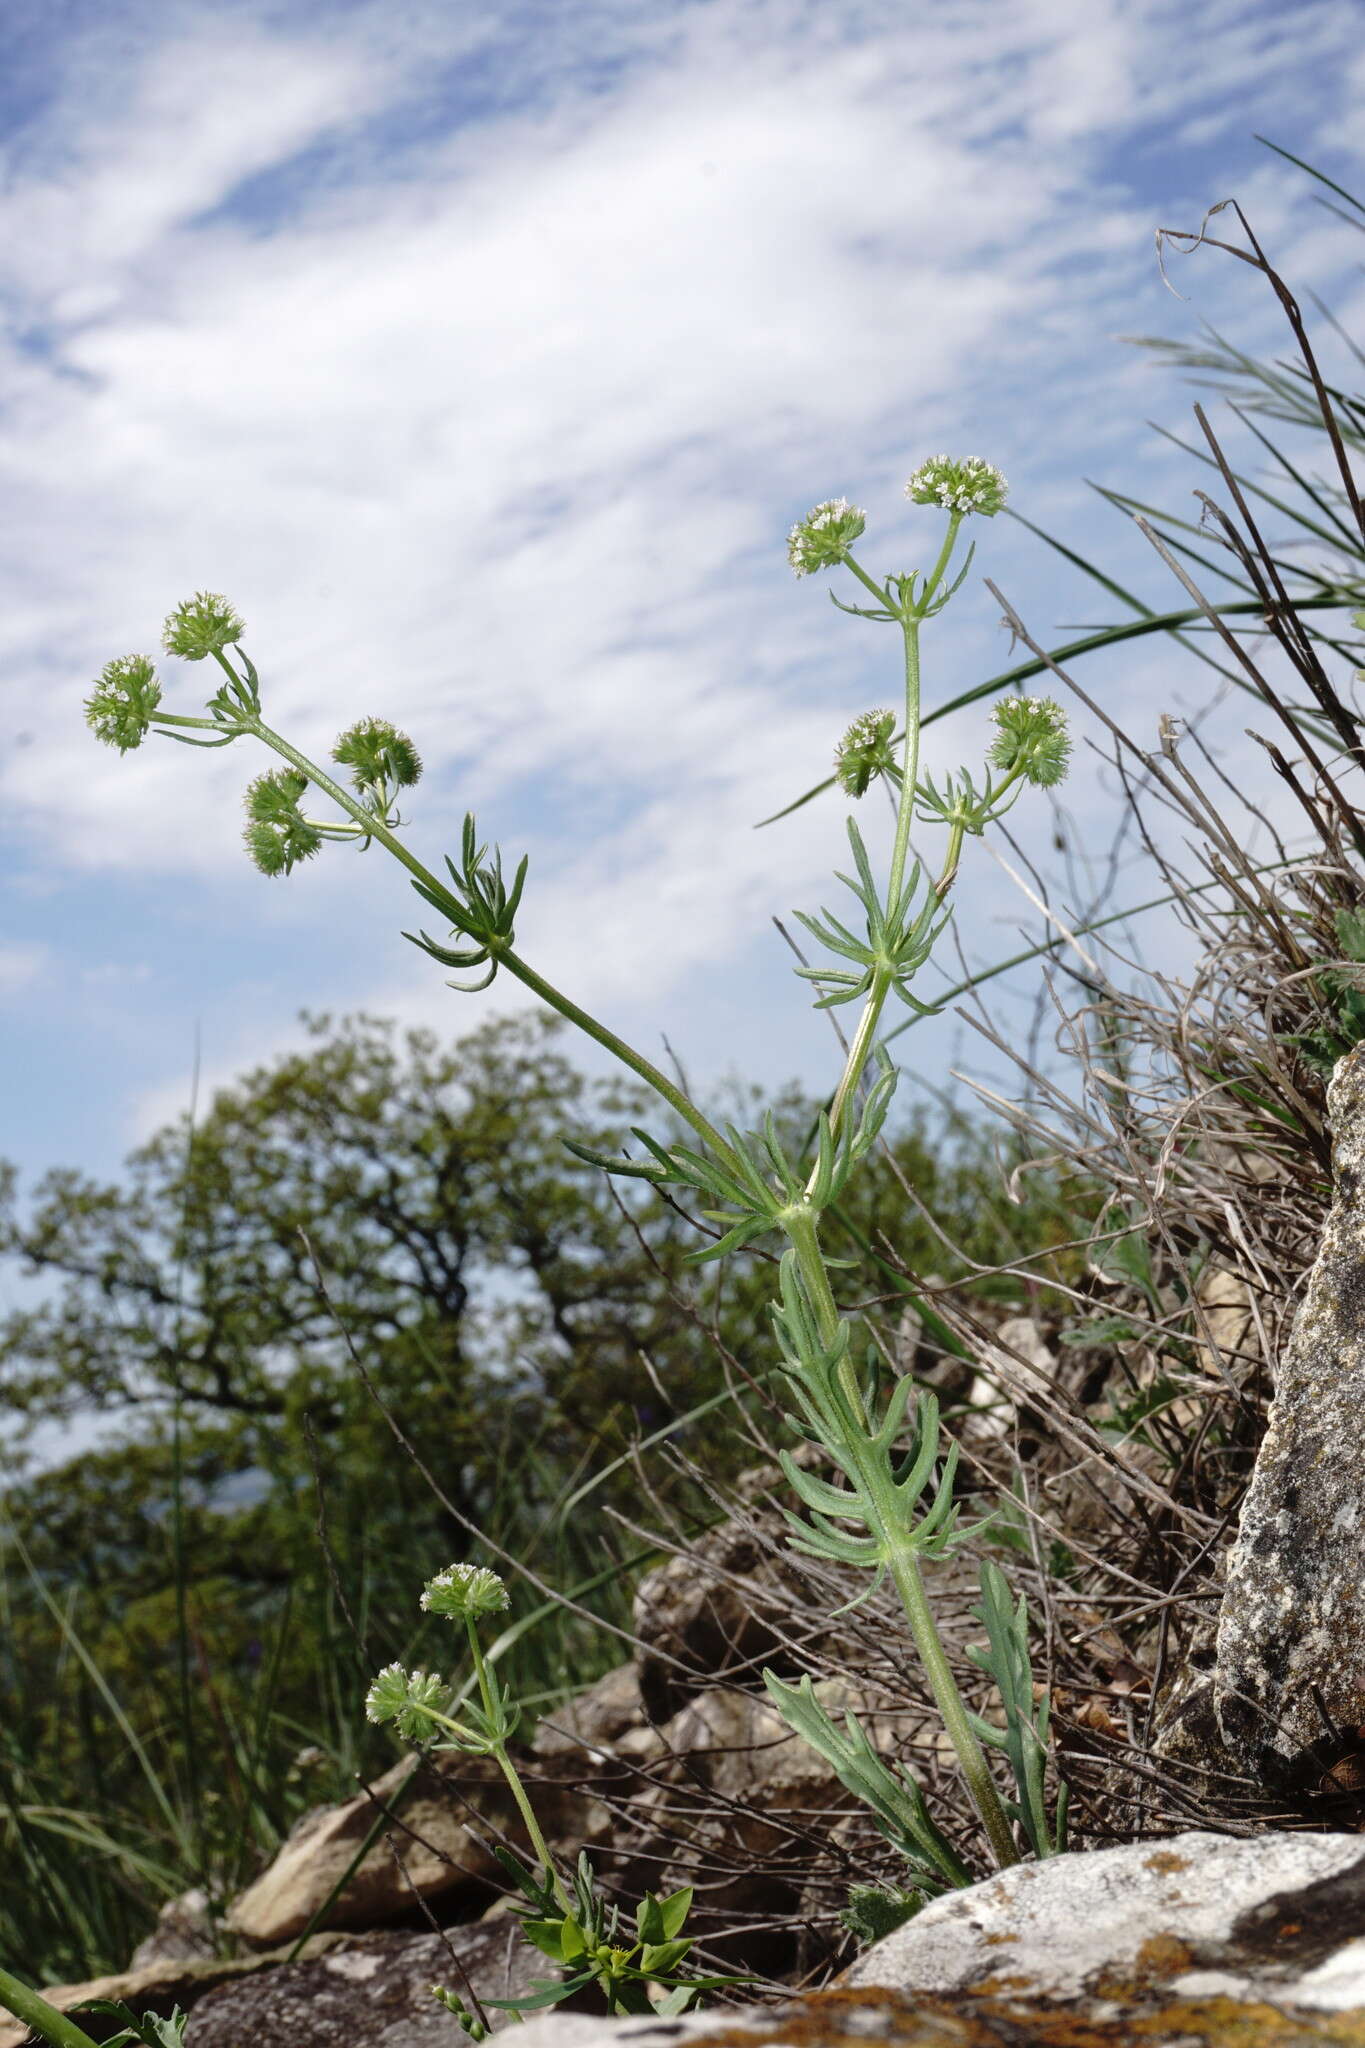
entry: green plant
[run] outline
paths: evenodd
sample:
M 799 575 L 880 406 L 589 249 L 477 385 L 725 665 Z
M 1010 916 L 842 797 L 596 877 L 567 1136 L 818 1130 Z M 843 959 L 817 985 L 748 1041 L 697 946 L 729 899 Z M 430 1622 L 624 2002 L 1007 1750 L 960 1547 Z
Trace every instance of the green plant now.
M 0 1968 L 0 2004 L 53 2048 L 97 2048 L 92 2038 L 64 2012 L 56 2008 L 9 1973 Z M 71 2009 L 111 2015 L 124 2023 L 118 2033 L 105 2039 L 104 2048 L 183 2048 L 187 2015 L 177 2007 L 168 2019 L 148 2012 L 139 2018 L 121 2001 L 89 2000 Z
M 708 1987 L 740 1981 L 734 1978 L 695 1978 L 679 1973 L 694 1942 L 682 1934 L 693 1894 L 690 1886 L 661 1899 L 648 1892 L 637 1910 L 635 1942 L 622 1943 L 619 1909 L 602 1900 L 586 1855 L 581 1855 L 568 1885 L 556 1869 L 529 1795 L 508 1749 L 520 1717 L 508 1688 L 491 1673 L 478 1634 L 479 1621 L 508 1607 L 508 1595 L 499 1575 L 485 1567 L 456 1563 L 429 1581 L 421 1597 L 422 1609 L 464 1624 L 478 1698 L 455 1701 L 441 1678 L 394 1663 L 380 1672 L 368 1691 L 367 1712 L 371 1721 L 394 1723 L 400 1736 L 436 1749 L 490 1757 L 497 1763 L 519 1811 L 537 1861 L 530 1867 L 500 1846 L 496 1852 L 526 1902 L 513 1908 L 528 1939 L 565 1973 L 560 1979 L 533 1987 L 531 1994 L 514 2000 L 483 2000 L 485 2005 L 522 2014 L 557 2004 L 593 1984 L 598 1988 L 610 2013 L 682 2012 Z M 485 2021 L 448 1990 L 432 1989 L 475 2039 L 485 2038 Z M 665 2000 L 657 2007 L 647 1994 L 650 1983 L 666 1988 Z
M 366 719 L 340 736 L 331 757 L 348 781 L 311 761 L 264 721 L 258 671 L 241 649 L 242 620 L 223 597 L 200 592 L 168 618 L 163 642 L 170 653 L 215 663 L 222 678 L 199 717 L 164 711 L 156 670 L 143 655 L 111 661 L 97 681 L 86 710 L 97 736 L 127 752 L 154 730 L 187 744 L 220 747 L 245 737 L 264 742 L 286 765 L 256 778 L 247 793 L 247 848 L 265 874 L 285 874 L 331 840 L 379 841 L 407 870 L 418 896 L 448 924 L 449 939 L 407 934 L 428 956 L 466 976 L 455 988 L 485 989 L 502 969 L 591 1038 L 658 1095 L 691 1136 L 663 1142 L 636 1126 L 642 1157 L 610 1156 L 583 1145 L 570 1148 L 605 1170 L 698 1198 L 709 1243 L 691 1256 L 709 1262 L 763 1238 L 785 1239 L 775 1324 L 798 1427 L 840 1475 L 835 1483 L 786 1459 L 786 1472 L 806 1512 L 791 1517 L 798 1547 L 891 1580 L 997 1865 L 1018 1860 L 1016 1837 L 937 1630 L 921 1564 L 949 1555 L 971 1533 L 956 1527 L 952 1449 L 939 1472 L 937 1411 L 928 1398 L 918 1404 L 913 1449 L 900 1451 L 912 1388 L 903 1380 L 886 1399 L 860 1384 L 850 1353 L 855 1317 L 840 1309 L 822 1227 L 881 1133 L 897 1077 L 883 1043 L 883 1014 L 892 995 L 916 1016 L 926 1009 L 911 987 L 944 927 L 964 842 L 1005 814 L 1027 784 L 1052 786 L 1065 774 L 1069 744 L 1062 710 L 1050 699 L 1009 697 L 996 707 L 996 733 L 981 783 L 965 769 L 938 785 L 920 775 L 921 629 L 947 605 L 968 574 L 974 550 L 954 561 L 964 519 L 1002 508 L 1006 483 L 989 462 L 932 457 L 905 486 L 911 502 L 942 509 L 947 523 L 931 569 L 875 579 L 851 552 L 865 515 L 842 499 L 823 502 L 791 531 L 787 556 L 797 576 L 842 567 L 873 602 L 839 609 L 900 632 L 904 682 L 900 740 L 894 715 L 878 711 L 855 719 L 836 755 L 840 784 L 855 797 L 880 782 L 892 793 L 896 818 L 886 876 L 879 878 L 856 822 L 847 821 L 854 873 L 840 876 L 857 908 L 848 921 L 824 911 L 801 921 L 832 961 L 798 970 L 813 985 L 818 1008 L 862 1005 L 840 1078 L 813 1135 L 813 1155 L 784 1143 L 771 1116 L 757 1132 L 717 1126 L 679 1084 L 541 976 L 516 949 L 516 920 L 528 871 L 524 857 L 509 876 L 467 816 L 459 855 L 438 878 L 399 837 L 398 797 L 421 773 L 413 743 L 383 720 Z M 910 852 L 916 820 L 947 831 L 940 871 L 932 878 Z M 316 819 L 301 807 L 311 789 L 335 804 L 340 820 Z M 1020 1710 L 1012 1692 L 1002 1702 L 1008 1719 Z

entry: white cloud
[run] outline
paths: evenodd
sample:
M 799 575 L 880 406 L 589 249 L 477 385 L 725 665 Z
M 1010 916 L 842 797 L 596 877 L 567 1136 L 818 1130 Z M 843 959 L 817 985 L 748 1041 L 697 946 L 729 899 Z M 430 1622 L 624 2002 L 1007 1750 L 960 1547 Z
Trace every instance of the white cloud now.
M 30 989 L 45 972 L 50 962 L 50 951 L 44 944 L 0 944 L 0 1002 L 7 1002 Z
M 1264 7 L 1212 0 L 1197 25 L 1168 0 L 984 0 L 828 10 L 788 0 L 677 9 L 468 10 L 351 8 L 335 16 L 177 8 L 122 61 L 78 62 L 0 206 L 10 327 L 0 434 L 0 665 L 33 739 L 0 783 L 55 865 L 129 884 L 190 868 L 278 922 L 349 911 L 376 886 L 342 861 L 269 899 L 241 859 L 236 801 L 257 760 L 152 746 L 124 761 L 98 751 L 79 725 L 77 683 L 111 654 L 150 644 L 168 604 L 196 587 L 224 588 L 247 614 L 274 721 L 316 748 L 359 711 L 381 710 L 411 727 L 431 766 L 414 808 L 416 843 L 433 853 L 475 797 L 486 829 L 531 846 L 536 874 L 523 929 L 539 960 L 591 999 L 631 1002 L 725 968 L 771 911 L 815 901 L 843 828 L 821 808 L 765 835 L 748 828 L 820 772 L 846 716 L 886 690 L 880 644 L 786 574 L 781 539 L 791 518 L 829 490 L 848 490 L 903 536 L 899 482 L 928 445 L 984 434 L 1030 505 L 1081 502 L 1064 476 L 1126 455 L 1150 388 L 1103 336 L 1160 322 L 1167 310 L 1149 255 L 1153 208 L 1117 170 L 1123 137 L 1241 145 L 1253 122 L 1307 120 L 1356 28 L 1349 5 L 1301 4 L 1284 26 Z M 1340 272 L 1348 239 L 1267 161 L 1241 187 L 1315 282 Z M 1198 257 L 1178 277 L 1198 311 L 1228 307 L 1273 333 L 1276 309 L 1222 258 Z M 949 639 L 953 674 L 1001 658 L 982 624 Z M 1019 534 L 991 528 L 993 561 L 1022 564 Z M 257 214 L 233 202 L 249 179 L 275 181 Z M 170 687 L 190 707 L 201 672 L 183 669 Z M 1216 196 L 1171 190 L 1160 215 Z M 377 997 L 358 953 L 356 999 Z

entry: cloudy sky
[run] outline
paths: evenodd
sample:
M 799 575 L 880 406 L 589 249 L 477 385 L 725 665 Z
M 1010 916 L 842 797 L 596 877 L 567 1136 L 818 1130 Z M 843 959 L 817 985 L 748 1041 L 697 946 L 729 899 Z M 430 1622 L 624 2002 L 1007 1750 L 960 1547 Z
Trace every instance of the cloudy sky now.
M 400 939 L 414 900 L 384 857 L 333 849 L 287 882 L 262 879 L 240 849 L 240 793 L 263 759 L 155 743 L 121 760 L 84 731 L 81 699 L 109 656 L 155 649 L 164 613 L 198 587 L 226 592 L 245 616 L 271 722 L 318 751 L 357 714 L 382 713 L 413 733 L 429 765 L 411 808 L 413 846 L 431 861 L 456 843 L 463 811 L 532 867 L 520 945 L 537 966 L 654 1054 L 663 1031 L 703 1084 L 725 1073 L 827 1080 L 833 1051 L 770 920 L 821 903 L 844 826 L 831 801 L 760 833 L 752 825 L 820 776 L 850 715 L 896 690 L 897 651 L 886 631 L 841 617 L 785 564 L 786 528 L 815 500 L 843 492 L 869 510 L 868 560 L 887 571 L 919 562 L 938 536 L 900 495 L 908 471 L 935 449 L 985 453 L 1007 472 L 1018 511 L 1168 600 L 1162 572 L 1084 478 L 1183 506 L 1198 476 L 1145 420 L 1184 421 L 1191 395 L 1117 339 L 1142 331 L 1192 339 L 1208 318 L 1252 348 L 1282 341 L 1268 293 L 1242 266 L 1204 252 L 1162 286 L 1152 236 L 1235 194 L 1296 282 L 1360 312 L 1359 241 L 1314 202 L 1312 183 L 1254 141 L 1258 131 L 1349 183 L 1365 65 L 1353 0 L 704 0 L 676 4 L 155 0 L 8 0 L 0 40 L 5 172 L 0 194 L 0 682 L 4 712 L 0 1017 L 9 1083 L 2 1151 L 32 1170 L 57 1161 L 110 1172 L 128 1145 L 186 1105 L 196 1032 L 210 1083 L 296 1042 L 300 1007 L 373 1010 L 460 1031 L 485 1014 Z M 981 523 L 979 561 L 1045 638 L 1116 610 L 1016 522 Z M 927 647 L 931 699 L 1004 667 L 1009 648 L 976 572 Z M 1139 728 L 1208 694 L 1207 673 L 1151 643 L 1091 675 Z M 974 961 L 1011 948 L 1032 913 L 993 856 L 978 849 L 962 894 L 962 941 Z M 1085 759 L 1068 797 L 1080 836 L 1107 825 L 1111 801 Z M 982 718 L 936 727 L 931 764 L 980 757 Z M 203 670 L 165 662 L 168 707 L 198 711 Z M 935 1080 L 963 1049 L 949 1020 L 917 1041 Z

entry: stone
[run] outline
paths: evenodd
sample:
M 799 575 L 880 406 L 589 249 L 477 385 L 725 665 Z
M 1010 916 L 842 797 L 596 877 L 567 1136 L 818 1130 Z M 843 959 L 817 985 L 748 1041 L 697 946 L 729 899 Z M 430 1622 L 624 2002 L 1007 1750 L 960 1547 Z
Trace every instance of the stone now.
M 1245 1278 L 1221 1268 L 1211 1267 L 1201 1272 L 1195 1291 L 1198 1308 L 1196 1354 L 1201 1371 L 1210 1376 L 1240 1382 L 1259 1355 L 1253 1297 Z
M 389 1931 L 342 1938 L 324 1957 L 284 1965 L 215 1991 L 196 2005 L 187 2031 L 186 2048 L 258 2048 L 268 2043 L 284 2048 L 452 2048 L 466 2039 L 453 2015 L 431 1996 L 430 1985 L 438 1982 L 473 2003 L 450 1957 L 450 1944 L 480 1997 L 505 1998 L 528 1994 L 534 1982 L 552 1978 L 552 1966 L 520 1937 L 515 1922 L 506 1918 L 450 1928 L 443 1934 Z M 493 2032 L 515 2024 L 511 2015 L 487 2011 Z
M 698 1903 L 689 1927 L 729 1969 L 780 1977 L 827 1962 L 832 1949 L 827 1933 L 816 1934 L 803 1907 L 824 1844 L 833 1844 L 847 1816 L 864 1811 L 820 1755 L 790 1730 L 766 1695 L 717 1687 L 688 1702 L 657 1734 L 661 1747 L 647 1786 L 630 1801 L 631 1834 L 618 1840 L 623 1860 L 612 1876 L 628 1896 L 695 1885 Z M 851 1709 L 879 1748 L 892 1754 L 903 1737 L 905 1718 L 843 1679 L 818 1681 L 816 1695 L 838 1722 Z M 928 1718 L 921 1708 L 914 1718 L 914 1733 L 922 1733 Z
M 1219 1620 L 1214 1686 L 1215 1707 L 1225 1740 L 1234 1753 L 1256 1761 L 1268 1779 L 1324 1736 L 1365 1723 L 1365 1573 L 1360 1569 L 1365 1532 L 1365 1481 L 1359 1447 L 1365 1400 L 1365 1051 L 1362 1046 L 1338 1061 L 1327 1095 L 1333 1138 L 1334 1199 L 1287 1347 L 1276 1366 L 1274 1396 L 1231 1556 Z
M 1164 2042 L 1192 2048 L 1308 2048 L 1308 2043 L 1365 2044 L 1365 1845 L 1359 1836 L 1280 1833 L 1245 1839 L 1197 1833 L 1021 1865 L 930 1904 L 918 1917 L 861 1956 L 835 1987 L 766 2008 L 717 2006 L 675 2021 L 590 2019 L 574 2015 L 533 2016 L 517 2037 L 517 2048 L 848 2048 L 871 2042 L 906 2048 L 1140 2048 Z
M 911 1921 L 859 1957 L 842 1981 L 940 1995 L 996 1988 L 1083 2006 L 1136 1996 L 1147 1987 L 1179 1997 L 1219 1997 L 1290 2004 L 1324 2012 L 1365 2005 L 1365 1842 L 1358 1836 L 1275 1832 L 1244 1839 L 1193 1831 L 1179 1836 L 1018 1865 L 966 1890 L 936 1899 Z
M 762 1497 L 765 1490 L 787 1500 L 787 1482 L 771 1467 L 744 1476 L 738 1485 L 746 1510 L 704 1532 L 690 1547 L 647 1574 L 636 1589 L 633 1619 L 639 1689 L 645 1712 L 651 1722 L 664 1723 L 716 1678 L 729 1675 L 736 1683 L 758 1686 L 762 1667 L 770 1662 L 786 1677 L 796 1673 L 784 1644 L 784 1619 L 804 1611 L 803 1579 L 787 1553 L 787 1526 L 778 1505 Z
M 569 1757 L 580 1751 L 601 1758 L 627 1733 L 643 1725 L 644 1717 L 637 1666 L 632 1662 L 616 1667 L 539 1723 L 532 1745 L 534 1754 L 542 1758 Z
M 310 1814 L 297 1826 L 267 1869 L 232 1903 L 225 1920 L 228 1930 L 253 1946 L 272 1947 L 295 1939 L 319 1917 L 327 1928 L 370 1929 L 412 1912 L 415 1897 L 440 1900 L 446 1917 L 474 1917 L 506 1881 L 488 1843 L 502 1832 L 529 1854 L 512 1796 L 495 1762 L 483 1757 L 441 1753 L 426 1763 L 405 1757 L 373 1784 L 373 1793 Z M 611 1817 L 585 1786 L 583 1769 L 548 1764 L 526 1770 L 538 1817 L 552 1848 L 562 1846 L 569 1859 L 606 1837 Z M 397 1813 L 347 1876 L 381 1812 L 376 1799 Z M 387 1843 L 391 1837 L 403 1860 L 401 1871 Z
M 43 1996 L 62 2012 L 91 1998 L 123 2001 L 137 2014 L 148 2011 L 167 2018 L 176 2006 L 192 2011 L 201 1997 L 225 1983 L 271 1969 L 286 1959 L 287 1949 L 238 1959 L 161 1957 L 124 1972 L 72 1985 L 44 1987 Z M 18 2048 L 30 2038 L 26 2029 L 0 2008 L 0 2048 Z M 119 2022 L 109 2016 L 82 2014 L 79 2023 L 94 2040 L 102 2041 L 119 2031 Z M 311 1938 L 302 1951 L 307 1958 L 322 1955 L 344 1937 L 337 1934 L 324 1934 Z
M 215 1929 L 203 1887 L 194 1887 L 167 1901 L 160 1911 L 156 1928 L 134 1950 L 129 1967 L 134 1970 L 163 1961 L 179 1962 L 196 1958 L 211 1958 L 216 1952 Z

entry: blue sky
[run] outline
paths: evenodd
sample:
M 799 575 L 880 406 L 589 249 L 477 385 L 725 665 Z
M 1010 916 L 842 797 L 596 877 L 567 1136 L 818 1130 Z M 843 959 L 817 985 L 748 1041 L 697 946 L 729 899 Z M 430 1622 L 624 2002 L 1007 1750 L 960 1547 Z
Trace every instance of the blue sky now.
M 1082 479 L 1179 504 L 1198 478 L 1144 423 L 1188 418 L 1189 394 L 1116 339 L 1139 331 L 1191 338 L 1208 318 L 1252 348 L 1281 345 L 1275 309 L 1248 271 L 1207 253 L 1177 267 L 1183 303 L 1162 286 L 1152 235 L 1235 193 L 1272 254 L 1349 319 L 1360 312 L 1359 242 L 1314 203 L 1311 184 L 1252 140 L 1258 130 L 1349 183 L 1365 67 L 1355 4 L 1049 0 L 613 5 L 9 5 L 1 38 L 0 686 L 4 708 L 0 1025 L 10 1083 L 1 1151 L 31 1171 L 61 1162 L 108 1174 L 130 1144 L 185 1107 L 197 1032 L 208 1086 L 297 1042 L 299 1009 L 365 1009 L 460 1032 L 516 991 L 461 1000 L 398 935 L 414 903 L 393 866 L 335 849 L 286 883 L 261 879 L 240 850 L 240 793 L 263 759 L 154 744 L 121 760 L 84 732 L 81 699 L 109 656 L 155 648 L 163 614 L 197 587 L 225 591 L 246 617 L 271 721 L 315 750 L 362 712 L 411 730 L 429 765 L 411 808 L 413 845 L 429 859 L 454 846 L 465 808 L 532 871 L 519 938 L 532 962 L 653 1054 L 664 1030 L 695 1076 L 828 1079 L 834 1051 L 769 920 L 820 904 L 841 849 L 842 808 L 826 801 L 763 833 L 752 824 L 819 776 L 851 715 L 895 692 L 896 648 L 788 572 L 784 534 L 813 501 L 842 492 L 869 510 L 868 560 L 906 569 L 933 543 L 900 489 L 934 449 L 985 453 L 1008 473 L 1017 509 L 1165 598 L 1164 573 Z M 1113 610 L 1019 525 L 983 522 L 979 560 L 1042 635 Z M 1090 674 L 1137 730 L 1207 700 L 1207 673 L 1150 644 Z M 993 673 L 1009 650 L 976 577 L 928 644 L 930 699 Z M 1011 947 L 1036 917 L 993 854 L 976 848 L 961 894 L 961 943 L 974 961 Z M 1072 842 L 1107 843 L 1113 796 L 1086 752 L 1068 794 Z M 931 1081 L 974 1050 L 950 1017 L 916 1041 Z M 981 716 L 936 731 L 930 766 L 980 757 Z M 168 704 L 197 711 L 201 671 L 165 662 Z M 1040 810 L 1023 831 L 1046 857 L 1055 822 Z

